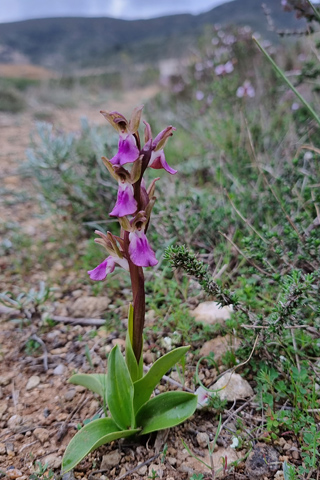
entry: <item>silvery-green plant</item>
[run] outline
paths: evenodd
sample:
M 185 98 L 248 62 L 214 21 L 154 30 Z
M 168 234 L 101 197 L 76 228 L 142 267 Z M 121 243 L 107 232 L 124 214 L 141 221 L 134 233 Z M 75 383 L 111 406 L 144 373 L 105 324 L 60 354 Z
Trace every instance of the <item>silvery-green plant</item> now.
M 7 307 L 17 310 L 22 314 L 29 320 L 33 317 L 32 316 L 40 313 L 40 310 L 44 303 L 51 298 L 52 294 L 55 289 L 47 286 L 42 280 L 39 284 L 39 289 L 33 288 L 26 292 L 23 291 L 16 295 L 9 291 L 4 292 L 0 294 L 0 303 Z
M 102 159 L 112 178 L 118 182 L 117 202 L 109 215 L 118 218 L 121 227 L 119 236 L 106 232 L 96 231 L 98 237 L 95 241 L 107 251 L 108 255 L 98 266 L 88 272 L 92 280 L 101 281 L 118 266 L 130 272 L 133 300 L 129 308 L 128 325 L 124 358 L 116 345 L 109 354 L 107 374 L 77 374 L 71 377 L 70 382 L 84 386 L 102 397 L 107 415 L 86 425 L 76 434 L 67 447 L 62 464 L 63 473 L 69 471 L 81 461 L 88 453 L 104 444 L 120 438 L 145 434 L 174 426 L 184 421 L 195 411 L 197 404 L 197 395 L 181 391 L 166 392 L 151 398 L 153 392 L 163 375 L 185 355 L 189 347 L 180 347 L 159 358 L 145 375 L 143 375 L 143 331 L 145 319 L 145 293 L 143 268 L 155 266 L 158 262 L 147 238 L 147 233 L 155 200 L 155 185 L 157 177 L 147 189 L 143 176 L 147 168 L 164 169 L 171 174 L 176 174 L 175 170 L 167 164 L 164 152 L 165 144 L 174 131 L 174 127 L 168 126 L 153 139 L 149 123 L 145 122 L 144 138 L 145 142 L 142 147 L 138 131 L 143 107 L 138 107 L 134 111 L 129 122 L 121 113 L 101 111 L 103 115 L 119 134 L 119 148 L 117 154 L 109 160 L 105 156 Z M 133 164 L 130 171 L 126 168 L 128 164 Z

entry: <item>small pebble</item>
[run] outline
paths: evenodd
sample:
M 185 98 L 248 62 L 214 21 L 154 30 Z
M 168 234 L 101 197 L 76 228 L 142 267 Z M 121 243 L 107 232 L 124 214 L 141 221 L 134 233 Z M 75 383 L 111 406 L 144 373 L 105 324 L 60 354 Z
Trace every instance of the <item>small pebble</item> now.
M 296 460 L 298 460 L 300 457 L 299 451 L 297 450 L 295 450 L 291 452 L 292 459 L 293 458 Z
M 121 456 L 119 452 L 117 451 L 113 451 L 103 456 L 100 468 L 102 470 L 119 465 L 121 458 Z
M 66 401 L 70 401 L 75 397 L 76 393 L 76 389 L 72 388 L 73 389 L 69 389 L 64 395 L 64 397 Z
M 9 467 L 6 472 L 6 475 L 9 479 L 14 480 L 17 478 L 22 477 L 22 472 L 17 469 L 13 467 Z
M 59 364 L 53 371 L 53 374 L 56 375 L 62 375 L 65 371 L 66 369 L 64 365 L 63 364 Z
M 34 436 L 42 443 L 46 442 L 49 439 L 50 435 L 49 431 L 43 428 L 36 428 L 34 431 Z
M 198 443 L 200 447 L 205 448 L 208 446 L 209 437 L 207 433 L 201 432 L 199 432 L 196 437 Z
M 139 470 L 138 468 L 138 473 L 141 475 L 145 475 L 147 471 L 147 467 L 148 469 L 147 465 L 142 466 Z
M 26 390 L 28 391 L 36 387 L 40 384 L 40 377 L 35 375 L 36 376 L 31 376 L 28 381 L 26 386 Z

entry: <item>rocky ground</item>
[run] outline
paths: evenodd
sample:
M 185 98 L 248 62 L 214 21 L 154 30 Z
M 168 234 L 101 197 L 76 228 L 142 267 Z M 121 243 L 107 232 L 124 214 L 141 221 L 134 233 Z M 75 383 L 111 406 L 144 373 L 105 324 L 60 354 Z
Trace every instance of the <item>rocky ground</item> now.
M 79 278 L 77 287 L 66 288 L 65 278 L 59 278 L 59 274 L 73 276 L 58 265 L 53 266 L 57 274 L 55 298 L 49 308 L 50 314 L 69 317 L 62 322 L 47 323 L 40 314 L 33 314 L 30 322 L 16 313 L 2 310 L 0 336 L 0 476 L 18 480 L 59 477 L 61 461 L 66 446 L 84 420 L 99 414 L 101 405 L 98 397 L 81 387 L 68 384 L 68 378 L 75 372 L 104 372 L 106 368 L 106 355 L 116 343 L 123 349 L 125 329 L 111 330 L 99 325 L 86 325 L 80 318 L 102 318 L 107 312 L 116 309 L 125 323 L 126 311 L 114 304 L 114 299 L 103 296 L 92 296 Z M 214 439 L 218 425 L 218 417 L 213 409 L 202 409 L 181 426 L 135 441 L 114 442 L 93 452 L 70 473 L 65 476 L 65 480 L 141 478 L 186 479 L 198 474 L 198 478 L 215 478 L 203 462 L 214 466 L 215 471 L 220 470 L 219 476 L 226 479 L 283 479 L 281 463 L 286 459 L 295 462 L 300 458 L 294 440 L 284 436 L 272 447 L 265 443 L 264 417 L 257 410 L 252 386 L 235 373 L 224 392 L 228 404 L 222 415 L 222 430 L 210 457 L 207 443 Z M 39 207 L 35 201 L 35 187 L 31 182 L 20 177 L 18 167 L 24 159 L 30 133 L 34 127 L 34 115 L 30 110 L 15 115 L 1 114 L 1 188 L 12 191 L 12 196 L 27 191 L 27 201 L 10 203 L 10 198 L 6 193 L 6 201 L 0 201 L 0 218 L 3 225 L 14 221 L 22 234 L 35 239 L 42 235 L 44 239 L 50 230 L 50 222 L 39 217 Z M 38 281 L 47 279 L 48 272 L 35 268 L 26 278 L 11 277 L 8 266 L 13 259 L 5 256 L 0 259 L 1 291 L 35 287 Z M 82 105 L 76 108 L 52 111 L 54 124 L 66 130 L 75 130 L 83 113 L 94 123 L 105 122 L 94 107 Z M 216 360 L 228 349 L 238 347 L 238 339 L 217 337 L 202 346 L 200 356 L 214 351 Z M 144 362 L 147 367 L 169 347 L 164 341 L 160 348 L 157 336 L 167 337 L 167 332 L 159 332 L 154 337 L 148 336 L 144 353 Z M 121 98 L 107 108 L 128 111 L 156 92 L 151 88 Z M 219 372 L 204 363 L 199 377 L 207 386 L 213 384 Z M 191 352 L 188 358 L 185 386 L 194 390 L 193 378 L 196 360 Z M 171 380 L 164 379 L 159 387 L 159 392 L 177 388 L 174 382 L 182 381 L 176 372 L 171 372 Z M 246 431 L 246 440 L 237 445 L 239 417 Z M 207 321 L 206 306 L 200 306 L 200 320 Z M 151 324 L 157 321 L 151 313 L 146 321 Z M 235 461 L 239 462 L 235 469 L 231 464 Z M 15 257 L 19 262 L 19 251 Z

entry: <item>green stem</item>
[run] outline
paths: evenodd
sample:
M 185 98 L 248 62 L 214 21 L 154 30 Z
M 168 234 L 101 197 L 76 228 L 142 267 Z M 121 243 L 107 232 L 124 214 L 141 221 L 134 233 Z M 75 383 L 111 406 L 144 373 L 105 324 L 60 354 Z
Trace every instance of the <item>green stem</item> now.
M 307 0 L 308 3 L 310 7 L 311 7 L 318 22 L 320 23 L 320 16 L 319 12 L 310 0 Z
M 129 266 L 133 297 L 133 321 L 132 344 L 132 348 L 138 364 L 141 356 L 142 348 L 143 331 L 145 319 L 145 298 L 144 277 L 143 268 L 134 265 L 130 258 L 128 251 L 129 245 L 129 232 L 124 232 L 124 248 L 127 255 Z
M 320 118 L 310 105 L 301 95 L 285 75 L 284 73 L 278 66 L 262 46 L 255 37 L 252 37 L 254 41 L 257 45 L 258 47 L 266 57 L 280 77 L 286 82 L 289 87 L 295 94 L 301 102 L 307 109 L 313 118 L 315 119 L 319 126 L 320 126 Z

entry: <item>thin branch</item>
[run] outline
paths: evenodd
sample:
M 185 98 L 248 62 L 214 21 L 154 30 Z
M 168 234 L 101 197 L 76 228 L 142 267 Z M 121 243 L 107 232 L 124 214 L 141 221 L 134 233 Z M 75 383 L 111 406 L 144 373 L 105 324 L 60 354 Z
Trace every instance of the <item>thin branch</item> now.
M 85 318 L 76 318 L 61 316 L 53 315 L 49 315 L 51 316 L 47 317 L 56 322 L 61 323 L 69 323 L 77 325 L 101 326 L 105 325 L 105 319 Z M 0 305 L 0 314 L 9 315 L 13 316 L 16 315 L 23 315 L 23 313 L 19 310 L 12 308 Z

